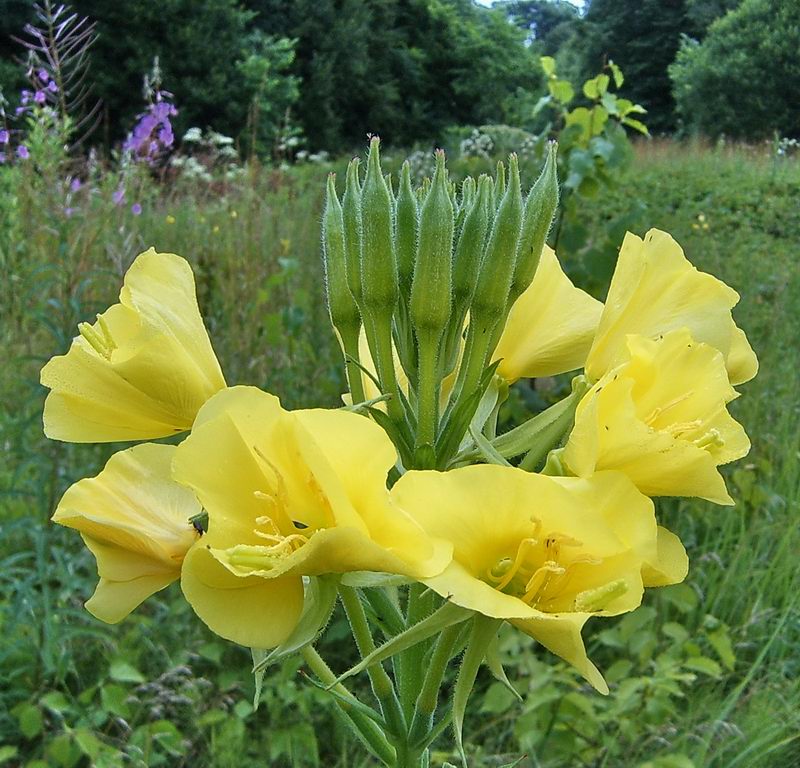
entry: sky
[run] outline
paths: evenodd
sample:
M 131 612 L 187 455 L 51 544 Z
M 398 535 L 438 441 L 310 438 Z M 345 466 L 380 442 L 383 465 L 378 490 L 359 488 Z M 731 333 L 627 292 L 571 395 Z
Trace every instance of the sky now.
M 582 9 L 584 5 L 584 0 L 569 0 L 572 4 Z M 485 6 L 490 6 L 494 0 L 477 0 L 478 3 Z

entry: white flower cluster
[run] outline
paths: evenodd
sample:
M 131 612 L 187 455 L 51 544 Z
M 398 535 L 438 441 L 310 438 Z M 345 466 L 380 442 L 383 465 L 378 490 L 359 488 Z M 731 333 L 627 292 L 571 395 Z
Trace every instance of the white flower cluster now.
M 239 156 L 234 144 L 234 139 L 212 130 L 204 132 L 199 127 L 192 127 L 187 130 L 182 138 L 182 149 L 170 159 L 170 166 L 179 172 L 182 178 L 210 183 L 220 176 L 228 181 L 232 181 L 244 174 L 244 169 L 239 163 Z

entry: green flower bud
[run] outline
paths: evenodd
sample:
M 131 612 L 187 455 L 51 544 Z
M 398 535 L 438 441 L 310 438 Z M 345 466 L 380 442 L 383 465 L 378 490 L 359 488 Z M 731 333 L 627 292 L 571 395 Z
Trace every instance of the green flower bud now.
M 393 216 L 391 195 L 381 172 L 379 153 L 380 138 L 372 137 L 370 144 L 367 172 L 361 195 L 362 240 L 361 259 L 362 292 L 364 307 L 370 311 L 391 316 L 398 299 L 398 274 L 393 239 Z
M 361 218 L 361 189 L 358 172 L 359 159 L 355 158 L 349 163 L 347 171 L 345 192 L 342 203 L 346 265 L 346 277 L 348 286 L 356 302 L 360 306 L 363 298 L 361 268 L 362 229 Z
M 457 307 L 466 309 L 472 299 L 478 278 L 479 270 L 490 219 L 490 210 L 492 191 L 492 183 L 489 177 L 484 176 L 479 180 L 477 194 L 473 191 L 469 199 L 472 204 L 466 214 L 455 253 L 453 268 L 453 288 L 454 302 Z
M 436 154 L 436 169 L 431 188 L 420 213 L 419 246 L 413 277 L 410 305 L 410 315 L 415 331 L 442 333 L 449 320 L 451 307 L 452 254 L 454 227 L 454 210 L 450 195 L 450 185 L 447 179 L 444 151 L 439 150 Z
M 496 204 L 495 208 L 500 205 L 506 190 L 506 182 L 505 167 L 502 161 L 498 161 L 496 170 L 495 185 L 495 198 Z
M 416 257 L 419 224 L 418 219 L 418 205 L 411 181 L 409 164 L 406 160 L 402 168 L 399 190 L 396 205 L 396 248 L 398 269 L 401 291 L 405 297 L 409 295 Z
M 462 184 L 459 205 L 461 209 L 469 210 L 473 201 L 473 198 L 476 192 L 476 182 L 473 177 L 469 176 L 464 181 Z
M 335 187 L 335 174 L 331 173 L 328 177 L 326 198 L 322 224 L 323 236 L 323 250 L 328 306 L 331 322 L 342 336 L 360 325 L 360 315 L 357 305 L 347 284 L 346 269 L 344 227 L 342 209 L 338 199 Z
M 558 145 L 554 142 L 549 145 L 544 167 L 538 179 L 530 191 L 526 202 L 521 233 L 517 251 L 516 262 L 509 298 L 509 308 L 531 283 L 538 266 L 544 244 L 558 204 L 558 184 L 556 158 Z
M 476 288 L 471 305 L 473 320 L 485 326 L 493 326 L 504 314 L 516 262 L 516 255 L 522 217 L 522 200 L 518 164 L 516 156 L 512 154 L 509 159 L 510 176 L 509 185 L 503 197 L 494 220 L 490 237 L 480 268 Z

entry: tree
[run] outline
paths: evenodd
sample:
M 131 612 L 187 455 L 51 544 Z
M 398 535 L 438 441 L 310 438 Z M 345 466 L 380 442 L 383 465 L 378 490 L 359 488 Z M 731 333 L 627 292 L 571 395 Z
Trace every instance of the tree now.
M 670 72 L 678 108 L 687 128 L 713 136 L 724 134 L 738 139 L 757 139 L 767 137 L 776 131 L 789 137 L 800 137 L 800 60 L 797 55 L 800 45 L 800 4 L 795 0 L 744 0 L 739 7 L 714 22 L 702 43 L 686 39 Z
M 564 43 L 580 19 L 580 13 L 578 7 L 567 0 L 510 0 L 502 3 L 496 3 L 494 7 L 504 10 L 514 24 L 527 32 L 529 42 L 535 42 L 541 54 L 553 56 Z
M 572 37 L 570 45 L 572 51 L 566 53 L 566 58 L 571 57 L 583 62 L 582 71 L 569 73 L 573 76 L 588 77 L 600 68 L 606 60 L 613 59 L 626 74 L 625 90 L 628 98 L 643 105 L 648 111 L 647 122 L 653 132 L 671 131 L 675 126 L 674 103 L 668 69 L 679 48 L 682 34 L 686 29 L 687 22 L 685 0 L 592 0 L 585 17 L 585 25 Z M 572 67 L 561 67 L 568 71 Z

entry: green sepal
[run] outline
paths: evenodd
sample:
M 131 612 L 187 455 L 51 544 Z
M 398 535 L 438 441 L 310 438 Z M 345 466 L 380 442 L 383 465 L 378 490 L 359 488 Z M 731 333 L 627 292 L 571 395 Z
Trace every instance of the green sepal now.
M 251 649 L 253 660 L 253 672 L 255 680 L 254 710 L 258 708 L 264 675 L 268 666 L 284 658 L 297 652 L 307 645 L 314 642 L 328 624 L 336 602 L 339 578 L 332 576 L 321 576 L 311 579 L 306 587 L 303 612 L 297 625 L 288 638 L 279 646 L 271 650 Z
M 523 702 L 523 698 L 510 682 L 502 665 L 499 652 L 499 634 L 496 634 L 487 646 L 485 657 L 485 662 L 490 671 L 497 681 L 501 683 L 506 689 L 510 691 L 519 702 Z
M 472 632 L 458 673 L 453 695 L 453 723 L 456 745 L 465 768 L 467 761 L 463 746 L 463 721 L 468 701 L 473 688 L 478 671 L 485 657 L 488 646 L 497 633 L 503 620 L 487 617 L 477 613 L 473 620 Z
M 472 616 L 472 612 L 453 603 L 446 603 L 429 616 L 383 644 L 366 656 L 357 664 L 337 678 L 333 685 L 338 683 L 417 644 L 440 632 L 446 628 L 466 620 Z
M 360 161 L 355 157 L 348 165 L 345 191 L 342 201 L 342 209 L 344 232 L 346 264 L 346 277 L 348 286 L 358 306 L 361 306 L 363 296 L 361 268 L 362 232 L 361 213 L 361 188 L 359 178 L 358 169 Z
M 478 430 L 471 425 L 469 431 L 484 462 L 488 464 L 493 464 L 503 466 L 511 466 L 508 461 L 499 454 L 493 447 L 489 440 Z

